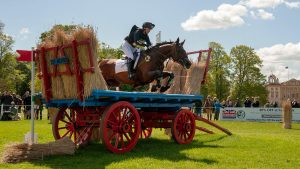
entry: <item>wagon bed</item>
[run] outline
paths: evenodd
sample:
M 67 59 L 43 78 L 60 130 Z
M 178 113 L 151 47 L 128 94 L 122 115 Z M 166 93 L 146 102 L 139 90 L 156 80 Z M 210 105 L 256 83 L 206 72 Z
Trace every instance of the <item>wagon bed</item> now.
M 89 107 L 94 106 L 107 106 L 114 102 L 123 101 L 127 101 L 137 108 L 158 108 L 156 107 L 170 108 L 179 107 L 177 108 L 186 107 L 192 108 L 195 102 L 198 102 L 202 100 L 202 96 L 196 95 L 172 94 L 149 93 L 143 92 L 125 92 L 121 91 L 101 90 L 93 90 L 92 95 L 84 100 L 82 101 L 75 99 L 60 99 L 62 100 L 57 99 L 51 100 L 47 103 L 47 107 L 70 107 L 85 106 Z

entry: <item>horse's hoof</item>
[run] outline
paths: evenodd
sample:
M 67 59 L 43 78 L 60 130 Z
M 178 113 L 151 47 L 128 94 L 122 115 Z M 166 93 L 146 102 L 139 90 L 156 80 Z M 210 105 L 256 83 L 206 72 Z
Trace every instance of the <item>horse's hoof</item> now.
M 154 84 L 151 88 L 151 92 L 156 92 L 157 90 L 157 88 Z
M 160 89 L 161 94 L 162 93 L 166 91 L 171 87 L 169 86 L 162 86 Z

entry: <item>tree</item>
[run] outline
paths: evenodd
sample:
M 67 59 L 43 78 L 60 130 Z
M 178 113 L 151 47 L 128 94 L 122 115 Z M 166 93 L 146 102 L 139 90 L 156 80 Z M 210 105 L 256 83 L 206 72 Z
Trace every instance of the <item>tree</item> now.
M 15 91 L 15 81 L 18 80 L 19 77 L 14 75 L 18 72 L 17 71 L 16 69 L 15 71 L 16 61 L 14 54 L 12 52 L 12 45 L 14 42 L 11 36 L 8 35 L 3 32 L 4 26 L 4 25 L 1 21 L 0 23 L 0 70 L 0 91 L 3 90 Z
M 30 90 L 31 72 L 31 67 L 30 63 L 24 62 L 17 62 L 16 68 L 15 69 L 19 72 L 15 75 L 20 76 L 20 77 L 18 81 L 16 81 L 16 92 L 21 95 L 23 95 L 25 92 Z
M 122 57 L 123 53 L 123 51 L 119 48 L 116 49 L 112 48 L 108 45 L 104 43 L 101 43 L 100 45 L 100 49 L 98 53 L 98 57 L 101 59 L 120 59 Z
M 229 79 L 230 75 L 230 71 L 229 69 L 231 61 L 230 57 L 226 54 L 222 45 L 216 42 L 210 42 L 208 47 L 212 48 L 211 58 L 209 66 L 209 73 L 210 79 L 209 83 L 211 83 L 207 86 L 211 86 L 211 90 L 208 91 L 212 95 L 216 95 L 217 98 L 221 100 L 221 99 L 225 99 L 229 94 L 230 90 L 230 84 Z
M 233 85 L 231 91 L 234 98 L 245 99 L 246 96 L 252 96 L 254 97 L 259 96 L 261 102 L 265 103 L 267 96 L 267 91 L 264 86 L 265 82 L 265 76 L 261 72 L 260 68 L 262 67 L 262 61 L 259 57 L 255 52 L 253 48 L 244 45 L 240 45 L 231 49 L 230 56 L 232 61 L 231 68 L 231 77 Z
M 4 56 L 12 51 L 12 45 L 14 42 L 11 36 L 5 34 L 4 32 L 0 31 L 0 58 L 1 60 Z
M 30 74 L 30 68 L 28 63 L 21 63 L 16 61 L 16 55 L 12 50 L 12 46 L 14 42 L 12 38 L 8 35 L 7 35 L 3 32 L 4 28 L 4 23 L 0 22 L 0 74 L 0 91 L 8 91 L 17 92 L 18 94 L 22 94 L 29 88 Z
M 55 25 L 48 31 L 43 32 L 39 38 L 42 41 L 40 42 L 44 42 L 47 39 L 52 39 L 54 35 L 54 31 L 57 29 L 63 30 L 64 32 L 69 33 L 70 33 L 78 28 L 78 25 L 65 25 L 57 24 L 59 25 Z
M 3 25 L 5 24 L 0 21 L 0 34 L 2 32 L 5 25 Z

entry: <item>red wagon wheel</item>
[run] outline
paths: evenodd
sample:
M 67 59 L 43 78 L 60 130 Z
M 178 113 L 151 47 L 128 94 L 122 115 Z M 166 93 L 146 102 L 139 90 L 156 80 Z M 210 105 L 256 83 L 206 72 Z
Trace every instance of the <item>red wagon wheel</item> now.
M 175 141 L 179 144 L 188 144 L 192 141 L 195 134 L 195 118 L 193 114 L 190 110 L 185 109 L 181 109 L 176 115 L 172 125 L 172 135 Z
M 101 119 L 101 131 L 102 139 L 105 144 L 107 149 L 115 153 L 122 153 L 129 152 L 136 144 L 138 140 L 141 129 L 140 117 L 135 107 L 128 102 L 124 101 L 119 102 L 115 103 L 108 107 L 104 112 Z
M 145 139 L 149 138 L 151 136 L 152 132 L 152 128 L 142 128 L 140 135 L 140 138 Z
M 73 108 L 69 108 L 69 109 L 65 108 L 61 108 L 56 114 L 53 120 L 54 120 L 52 127 L 53 135 L 56 140 L 62 138 L 66 136 L 70 138 L 74 142 L 76 146 L 84 145 L 84 144 L 88 143 L 92 133 L 92 125 L 90 126 L 85 126 L 81 125 L 81 123 L 79 119 L 79 114 L 83 114 L 82 110 Z

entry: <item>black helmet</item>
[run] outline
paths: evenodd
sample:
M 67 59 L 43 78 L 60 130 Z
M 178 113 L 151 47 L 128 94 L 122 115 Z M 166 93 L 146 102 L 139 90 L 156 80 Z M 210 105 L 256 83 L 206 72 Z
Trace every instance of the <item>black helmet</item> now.
M 153 29 L 155 26 L 153 23 L 149 22 L 144 22 L 146 23 L 143 23 L 142 27 L 145 28 Z

